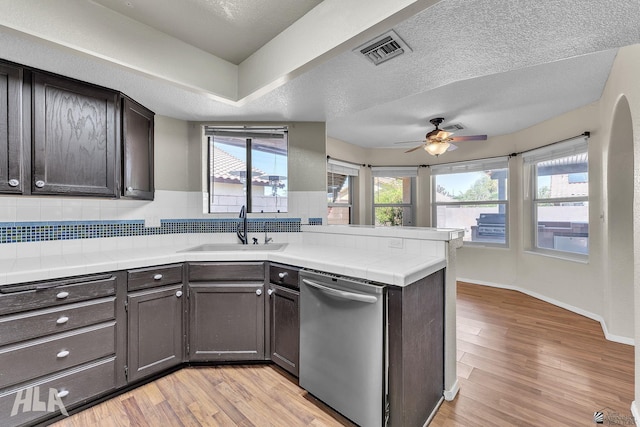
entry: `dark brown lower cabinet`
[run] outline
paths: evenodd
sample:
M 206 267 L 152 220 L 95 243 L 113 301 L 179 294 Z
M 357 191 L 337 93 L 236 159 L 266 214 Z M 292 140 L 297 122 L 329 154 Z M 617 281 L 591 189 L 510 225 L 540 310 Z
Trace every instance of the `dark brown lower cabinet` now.
M 388 290 L 389 394 L 389 426 L 423 426 L 442 398 L 444 387 L 444 269 L 405 287 L 390 286 Z
M 276 285 L 270 284 L 269 288 L 270 308 L 270 344 L 271 360 L 278 365 L 292 374 L 298 377 L 299 369 L 299 333 L 300 329 L 299 322 L 299 291 Z
M 183 285 L 179 284 L 130 293 L 128 297 L 128 380 L 131 382 L 182 363 L 184 347 L 183 320 Z
M 189 361 L 231 361 L 264 360 L 264 282 L 259 282 L 243 283 L 243 282 L 222 283 L 189 283 L 190 320 L 189 341 Z

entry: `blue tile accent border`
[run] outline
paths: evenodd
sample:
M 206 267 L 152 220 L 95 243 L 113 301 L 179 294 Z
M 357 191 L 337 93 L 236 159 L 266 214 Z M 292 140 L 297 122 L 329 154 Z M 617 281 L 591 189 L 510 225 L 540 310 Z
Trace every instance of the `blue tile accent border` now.
M 196 233 L 235 233 L 241 219 L 162 219 L 160 227 L 144 227 L 144 220 L 71 221 L 31 222 L 0 222 L 0 244 L 11 243 L 85 239 L 109 237 L 117 237 Z M 301 218 L 248 218 L 248 232 L 300 232 Z M 309 225 L 322 225 L 322 218 L 309 218 Z

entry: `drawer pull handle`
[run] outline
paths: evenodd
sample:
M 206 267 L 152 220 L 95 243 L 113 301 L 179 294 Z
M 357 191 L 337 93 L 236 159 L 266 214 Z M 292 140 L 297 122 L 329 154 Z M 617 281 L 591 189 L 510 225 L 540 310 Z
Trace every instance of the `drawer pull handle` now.
M 61 292 L 59 292 L 56 296 L 56 298 L 60 299 L 64 299 L 68 297 L 69 293 L 70 292 L 63 291 Z
M 157 281 L 162 279 L 163 277 L 163 275 L 161 274 L 155 274 L 153 277 L 153 279 Z
M 69 319 L 69 318 L 65 316 L 61 316 L 63 317 L 58 318 L 56 322 L 59 325 L 66 324 Z
M 71 353 L 67 350 L 63 350 L 57 353 L 57 358 L 64 358 L 66 357 Z
M 63 398 L 69 395 L 69 391 L 67 390 L 62 390 L 57 393 L 57 397 L 62 398 Z
M 278 275 L 278 276 L 280 279 L 284 279 L 284 278 L 289 275 L 288 274 L 287 272 L 280 272 Z

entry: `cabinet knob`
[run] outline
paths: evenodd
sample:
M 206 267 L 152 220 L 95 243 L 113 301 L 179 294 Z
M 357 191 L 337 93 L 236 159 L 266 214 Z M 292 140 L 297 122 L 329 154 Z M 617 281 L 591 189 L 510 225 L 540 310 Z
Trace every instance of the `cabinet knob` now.
M 161 280 L 163 277 L 163 275 L 161 274 L 155 274 L 153 277 L 153 279 L 157 281 L 157 280 Z
M 269 296 L 270 296 L 275 293 L 275 290 L 273 289 L 269 289 L 267 292 Z
M 59 398 L 63 398 L 69 395 L 69 391 L 67 390 L 62 390 L 57 392 L 57 397 Z
M 69 293 L 70 292 L 62 291 L 56 295 L 57 300 L 58 299 L 64 299 L 68 297 Z
M 256 291 L 256 295 L 260 296 L 262 294 L 262 290 L 261 289 L 257 289 Z
M 279 278 L 282 279 L 283 279 L 288 276 L 288 273 L 286 272 L 280 272 L 278 275 Z
M 38 188 L 43 188 L 45 186 L 45 182 L 41 180 L 37 180 L 35 183 L 35 186 Z
M 56 320 L 56 323 L 59 325 L 66 324 L 69 319 L 68 317 L 64 316 L 61 317 Z
M 132 192 L 133 191 L 133 187 L 130 186 L 125 189 L 129 192 Z
M 178 290 L 175 295 L 179 298 L 180 297 L 184 294 L 183 293 L 181 290 Z
M 59 352 L 58 352 L 56 356 L 58 358 L 64 358 L 66 357 L 71 353 L 67 350 L 63 350 Z
M 10 179 L 8 183 L 10 187 L 17 187 L 19 184 L 19 180 L 15 179 Z

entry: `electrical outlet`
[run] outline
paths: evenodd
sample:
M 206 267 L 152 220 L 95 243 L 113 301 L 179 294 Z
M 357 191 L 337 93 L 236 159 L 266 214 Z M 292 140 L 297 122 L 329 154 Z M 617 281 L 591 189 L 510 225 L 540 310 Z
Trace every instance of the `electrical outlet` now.
M 388 246 L 391 248 L 395 248 L 402 249 L 403 247 L 403 239 L 399 238 L 390 238 L 388 242 Z

